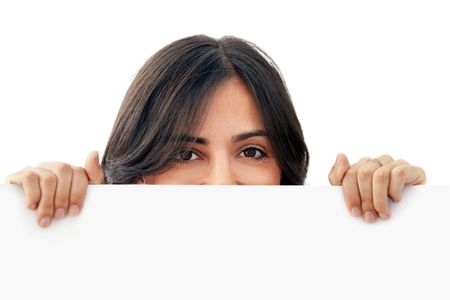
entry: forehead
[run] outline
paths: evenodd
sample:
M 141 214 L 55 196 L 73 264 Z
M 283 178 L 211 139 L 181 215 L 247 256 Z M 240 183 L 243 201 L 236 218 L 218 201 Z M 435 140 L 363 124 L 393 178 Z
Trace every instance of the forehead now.
M 252 93 L 239 77 L 235 76 L 221 83 L 212 94 L 211 102 L 201 132 L 202 135 L 215 134 L 222 132 L 231 134 L 248 130 L 264 129 L 263 125 L 254 100 Z

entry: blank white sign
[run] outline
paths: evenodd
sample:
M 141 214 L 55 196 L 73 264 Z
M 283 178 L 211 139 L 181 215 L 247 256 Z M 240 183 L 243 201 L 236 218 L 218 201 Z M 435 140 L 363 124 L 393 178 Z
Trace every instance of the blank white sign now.
M 393 217 L 389 220 L 368 224 L 347 214 L 339 187 L 281 186 L 199 186 L 177 185 L 115 185 L 89 186 L 85 206 L 80 216 L 56 220 L 46 229 L 38 227 L 35 213 L 26 208 L 23 190 L 17 185 L 0 185 L 0 299 L 252 299 L 404 299 L 411 297 L 418 299 L 449 299 L 450 263 L 449 231 L 450 227 L 450 186 L 420 186 L 405 188 L 401 203 L 391 205 Z

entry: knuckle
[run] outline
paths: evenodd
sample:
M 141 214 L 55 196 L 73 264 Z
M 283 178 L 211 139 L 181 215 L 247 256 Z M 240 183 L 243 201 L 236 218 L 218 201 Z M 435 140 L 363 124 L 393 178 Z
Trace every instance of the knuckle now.
M 58 163 L 56 167 L 55 167 L 58 174 L 65 175 L 70 175 L 72 172 L 72 168 L 69 164 L 65 163 Z
M 78 175 L 86 175 L 85 170 L 81 167 L 73 167 L 73 172 L 77 174 Z
M 346 172 L 346 176 L 355 177 L 357 176 L 358 170 L 355 168 L 351 168 Z
M 39 204 L 40 215 L 52 215 L 53 213 L 54 207 L 52 202 L 48 201 L 41 201 Z
M 55 187 L 57 183 L 57 178 L 55 174 L 51 173 L 46 173 L 46 174 L 41 176 L 41 179 L 43 186 L 48 187 Z
M 363 203 L 366 207 L 367 208 L 372 208 L 373 206 L 373 199 L 370 197 L 371 198 L 367 197 L 362 197 L 361 199 L 362 205 Z
M 346 196 L 345 195 L 344 200 L 346 204 L 350 209 L 355 206 L 361 208 L 361 203 L 359 199 L 355 197 L 350 196 Z
M 81 204 L 84 202 L 85 192 L 86 188 L 78 188 L 72 190 L 70 200 L 71 204 Z
M 343 185 L 343 189 L 342 189 L 345 202 L 349 204 L 357 205 L 359 206 L 361 201 L 360 196 L 358 191 L 354 189 L 354 186 L 347 184 L 348 185 Z
M 82 193 L 74 193 L 72 199 L 71 197 L 70 205 L 76 204 L 77 205 L 81 207 L 84 202 L 84 198 Z
M 84 168 L 78 167 L 74 167 L 73 170 L 74 176 L 77 176 L 78 180 L 81 180 L 87 187 L 88 183 L 88 177 Z
M 405 170 L 403 168 L 397 167 L 393 169 L 392 168 L 391 175 L 396 178 L 401 178 L 405 177 L 406 173 L 405 175 Z
M 27 203 L 32 204 L 30 203 L 35 203 L 39 202 L 41 197 L 40 193 L 28 192 L 26 192 L 26 195 Z
M 375 213 L 375 209 L 372 202 L 370 201 L 363 201 L 362 204 L 362 209 L 363 213 L 370 212 Z
M 68 200 L 66 197 L 55 197 L 55 208 L 66 208 L 69 201 Z
M 409 162 L 403 159 L 400 159 L 396 161 L 398 162 L 398 163 L 406 165 L 409 165 Z
M 373 171 L 368 168 L 360 168 L 360 169 L 357 174 L 358 178 L 364 180 L 370 179 L 372 177 Z
M 389 175 L 390 177 L 389 171 L 381 169 L 379 169 L 374 172 L 373 177 L 374 182 L 381 183 L 381 182 L 385 182 L 389 180 Z
M 32 170 L 34 169 L 30 168 L 25 171 L 23 177 L 24 175 L 24 180 L 29 181 L 34 181 L 38 180 L 39 177 L 37 173 Z
M 363 157 L 358 161 L 361 162 L 366 162 L 372 159 L 369 157 Z
M 381 159 L 385 159 L 392 160 L 393 162 L 393 160 L 392 156 L 386 153 L 380 156 Z

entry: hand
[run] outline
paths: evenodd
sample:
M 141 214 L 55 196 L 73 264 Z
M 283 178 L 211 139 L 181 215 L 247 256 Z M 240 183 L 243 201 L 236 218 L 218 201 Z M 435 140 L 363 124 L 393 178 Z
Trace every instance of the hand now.
M 423 169 L 419 167 L 410 165 L 406 160 L 393 160 L 391 156 L 387 155 L 382 155 L 377 159 L 373 159 L 365 157 L 359 160 L 357 163 L 350 166 L 347 157 L 343 154 L 338 154 L 337 159 L 328 176 L 329 182 L 333 185 L 342 185 L 344 197 L 347 208 L 351 215 L 357 217 L 362 215 L 365 221 L 369 223 L 373 222 L 379 217 L 385 220 L 390 218 L 391 214 L 388 201 L 388 195 L 395 202 L 400 202 L 401 198 L 401 192 L 404 186 L 426 184 L 426 175 Z
M 39 164 L 37 168 L 29 167 L 7 176 L 5 180 L 6 183 L 22 185 L 26 196 L 26 204 L 29 209 L 33 210 L 37 210 L 37 218 L 38 224 L 42 227 L 48 227 L 53 217 L 58 220 L 64 218 L 67 214 L 73 216 L 79 215 L 83 206 L 88 184 L 102 184 L 104 177 L 103 171 L 99 163 L 98 152 L 91 152 L 86 159 L 85 169 L 60 162 L 46 162 Z

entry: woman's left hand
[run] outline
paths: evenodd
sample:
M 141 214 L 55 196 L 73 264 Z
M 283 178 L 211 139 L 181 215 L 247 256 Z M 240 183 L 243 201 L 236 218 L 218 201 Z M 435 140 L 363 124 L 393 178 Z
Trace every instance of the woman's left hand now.
M 365 221 L 369 223 L 373 222 L 379 217 L 384 220 L 389 219 L 391 214 L 388 201 L 388 196 L 395 202 L 401 201 L 401 192 L 405 186 L 412 185 L 426 184 L 426 175 L 423 169 L 417 166 L 413 166 L 404 160 L 394 160 L 390 155 L 383 155 L 375 159 L 365 157 L 361 159 L 356 163 L 350 166 L 349 162 L 346 156 L 342 153 L 337 155 L 337 159 L 328 176 L 329 182 L 333 185 L 342 185 L 343 189 L 344 199 L 348 210 L 351 215 L 357 217 L 362 215 Z

